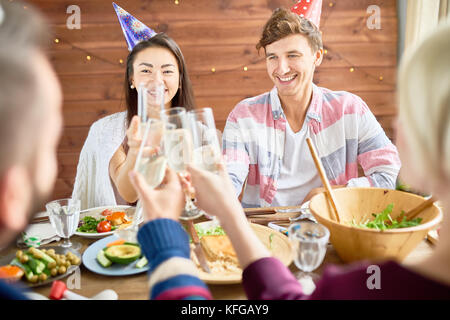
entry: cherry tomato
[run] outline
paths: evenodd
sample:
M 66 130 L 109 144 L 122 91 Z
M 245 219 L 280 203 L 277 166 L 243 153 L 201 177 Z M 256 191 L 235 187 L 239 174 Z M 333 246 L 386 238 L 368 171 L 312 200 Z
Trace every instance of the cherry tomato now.
M 99 223 L 98 222 L 97 228 L 97 232 L 100 233 L 107 232 L 111 231 L 111 225 L 109 221 L 103 221 Z
M 104 216 L 108 216 L 112 214 L 113 213 L 112 210 L 108 209 L 106 209 L 100 213 L 102 214 L 100 215 Z

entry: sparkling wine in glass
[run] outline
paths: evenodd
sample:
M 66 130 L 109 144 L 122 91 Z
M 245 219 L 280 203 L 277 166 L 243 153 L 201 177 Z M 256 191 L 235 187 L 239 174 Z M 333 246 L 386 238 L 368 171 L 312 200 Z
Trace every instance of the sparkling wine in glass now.
M 175 128 L 171 130 L 166 130 L 164 137 L 164 146 L 165 154 L 167 158 L 169 166 L 180 175 L 186 175 L 186 165 L 192 162 L 193 142 L 191 129 L 186 112 L 185 108 L 179 107 L 174 107 L 161 112 L 161 118 L 164 122 L 174 124 Z M 197 208 L 192 200 L 192 196 L 186 189 L 185 192 L 186 204 L 182 214 L 179 219 L 188 220 L 198 218 L 204 213 Z
M 156 188 L 160 185 L 164 178 L 167 165 L 167 159 L 164 152 L 164 148 L 163 139 L 164 135 L 167 130 L 172 130 L 176 127 L 172 124 L 166 123 L 158 119 L 149 118 L 146 123 L 144 134 L 135 165 L 135 171 L 141 173 L 149 186 L 152 188 Z M 143 220 L 142 213 L 142 208 L 139 200 L 138 201 L 135 214 L 133 221 L 133 226 L 137 226 Z
M 77 250 L 81 248 L 81 244 L 77 243 L 72 243 L 69 238 L 75 233 L 79 223 L 80 211 L 80 199 L 61 199 L 59 200 L 55 200 L 46 204 L 46 209 L 49 215 L 49 219 L 53 228 L 55 229 L 56 234 L 64 240 L 61 246 L 65 248 L 71 248 Z
M 202 170 L 205 170 L 213 173 L 217 173 L 218 165 L 222 161 L 221 149 L 217 134 L 212 108 L 203 108 L 194 110 L 188 112 L 188 121 L 189 119 L 192 134 L 193 144 L 193 155 L 192 164 Z M 210 216 L 206 213 L 204 214 L 209 218 L 214 220 L 214 217 Z

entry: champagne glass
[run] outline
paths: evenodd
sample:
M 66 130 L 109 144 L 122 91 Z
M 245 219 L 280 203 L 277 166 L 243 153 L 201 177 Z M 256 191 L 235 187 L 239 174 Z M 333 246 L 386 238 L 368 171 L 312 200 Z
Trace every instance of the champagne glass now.
M 64 240 L 61 246 L 65 248 L 71 248 L 78 251 L 81 247 L 81 243 L 72 243 L 69 238 L 75 233 L 79 223 L 80 211 L 80 199 L 61 199 L 52 201 L 46 204 L 46 209 L 49 215 L 49 219 L 58 236 L 64 239 Z
M 165 87 L 163 83 L 155 82 L 151 82 L 145 83 L 141 82 L 138 87 L 137 92 L 137 113 L 140 119 L 140 132 L 142 137 L 148 120 L 149 119 L 160 119 L 160 115 L 162 110 L 164 110 L 165 96 Z
M 296 274 L 297 279 L 303 280 L 318 281 L 319 276 L 313 273 L 322 263 L 326 253 L 328 241 L 330 233 L 326 227 L 320 224 L 312 222 L 300 222 L 291 224 L 288 230 L 289 241 L 291 242 L 294 255 L 294 263 L 302 272 Z
M 175 128 L 170 130 L 166 130 L 164 137 L 164 147 L 169 166 L 179 174 L 182 175 L 186 175 L 186 165 L 192 162 L 192 157 L 193 145 L 192 138 L 192 134 L 185 108 L 181 107 L 175 107 L 161 111 L 161 118 L 164 122 L 173 124 Z M 201 216 L 204 212 L 197 208 L 192 200 L 192 197 L 187 190 L 185 190 L 186 204 L 183 212 L 179 218 L 183 220 L 188 220 L 195 219 Z
M 215 173 L 217 173 L 217 167 L 221 160 L 221 149 L 218 138 L 212 108 L 203 108 L 194 110 L 188 112 L 188 119 L 190 124 L 193 140 L 193 164 L 200 169 Z M 206 213 L 204 215 L 211 219 L 215 219 L 215 217 L 210 216 Z
M 163 137 L 166 130 L 170 130 L 175 128 L 175 125 L 169 123 L 165 123 L 158 119 L 149 118 L 146 123 L 146 127 L 135 165 L 135 171 L 141 173 L 150 187 L 155 188 L 159 186 L 164 179 L 167 162 L 164 152 Z M 134 222 L 132 223 L 137 225 L 143 220 L 140 199 L 137 204 Z

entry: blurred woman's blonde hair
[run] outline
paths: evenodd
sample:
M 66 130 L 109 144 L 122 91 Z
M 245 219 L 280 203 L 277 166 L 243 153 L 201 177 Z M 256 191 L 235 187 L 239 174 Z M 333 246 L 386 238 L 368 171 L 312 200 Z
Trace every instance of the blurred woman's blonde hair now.
M 438 27 L 431 35 L 415 46 L 408 49 L 402 59 L 399 71 L 398 86 L 399 119 L 401 124 L 403 136 L 408 145 L 410 153 L 414 158 L 409 159 L 411 165 L 420 177 L 425 177 L 429 179 L 430 187 L 450 183 L 450 24 L 446 22 Z

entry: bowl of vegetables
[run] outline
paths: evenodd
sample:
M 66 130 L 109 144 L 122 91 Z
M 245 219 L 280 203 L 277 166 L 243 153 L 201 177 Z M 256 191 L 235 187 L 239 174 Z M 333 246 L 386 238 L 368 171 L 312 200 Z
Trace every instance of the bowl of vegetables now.
M 402 261 L 426 236 L 429 231 L 437 226 L 442 221 L 442 213 L 438 206 L 434 204 L 421 212 L 415 219 L 407 220 L 404 214 L 427 200 L 422 197 L 414 194 L 401 191 L 378 188 L 342 188 L 333 191 L 338 206 L 340 222 L 335 221 L 331 205 L 324 193 L 314 196 L 311 200 L 309 207 L 310 211 L 320 224 L 325 225 L 330 231 L 330 240 L 341 259 L 345 262 L 349 262 L 367 259 L 372 260 L 382 260 L 391 259 Z

